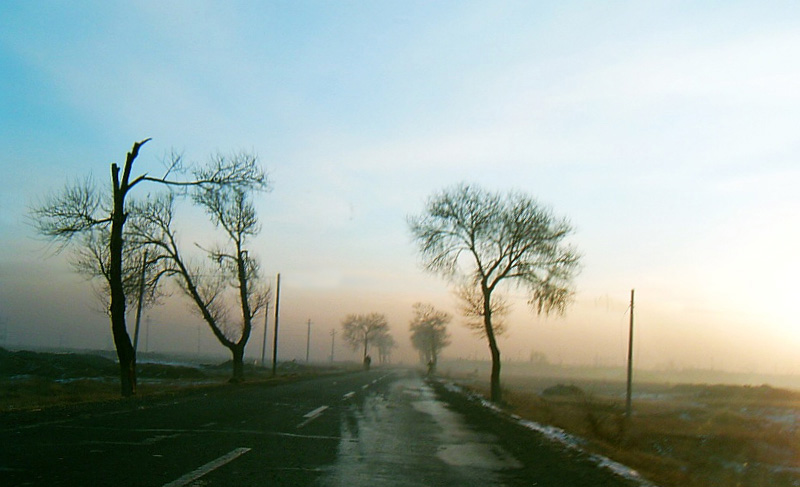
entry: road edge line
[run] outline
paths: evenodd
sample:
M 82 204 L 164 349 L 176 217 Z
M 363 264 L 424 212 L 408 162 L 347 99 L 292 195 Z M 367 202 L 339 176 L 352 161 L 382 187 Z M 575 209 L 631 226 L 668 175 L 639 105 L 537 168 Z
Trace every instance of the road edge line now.
M 250 448 L 243 447 L 235 449 L 228 453 L 200 467 L 173 481 L 163 485 L 163 487 L 183 487 L 216 469 L 232 461 L 251 450 Z

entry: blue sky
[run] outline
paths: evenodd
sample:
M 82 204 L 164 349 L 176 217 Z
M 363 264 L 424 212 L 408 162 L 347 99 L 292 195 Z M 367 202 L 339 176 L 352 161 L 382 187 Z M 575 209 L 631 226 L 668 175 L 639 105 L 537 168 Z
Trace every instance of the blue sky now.
M 800 94 L 800 7 L 794 2 L 140 2 L 8 2 L 0 4 L 0 162 L 6 175 L 0 182 L 0 241 L 7 250 L 0 257 L 0 307 L 11 344 L 51 343 L 55 334 L 76 345 L 106 346 L 108 331 L 87 284 L 37 238 L 25 218 L 26 208 L 70 179 L 90 174 L 104 185 L 110 162 L 121 162 L 133 141 L 152 136 L 138 163 L 141 171 L 156 171 L 161 158 L 173 148 L 200 162 L 216 151 L 248 150 L 258 153 L 273 180 L 275 189 L 257 202 L 265 230 L 254 244 L 269 274 L 283 273 L 287 338 L 309 318 L 327 331 L 349 312 L 386 312 L 399 338 L 405 336 L 412 302 L 424 300 L 455 311 L 446 283 L 421 271 L 404 221 L 436 190 L 466 180 L 489 188 L 526 190 L 572 221 L 584 262 L 575 305 L 564 319 L 538 319 L 517 303 L 504 349 L 509 357 L 526 356 L 534 349 L 571 362 L 618 361 L 628 290 L 638 289 L 641 333 L 638 343 L 642 366 L 656 367 L 672 362 L 689 366 L 799 372 L 800 329 L 795 311 L 800 174 Z M 178 295 L 150 313 L 173 331 L 198 326 Z M 455 324 L 453 354 L 485 354 L 485 345 Z M 186 208 L 186 243 L 205 232 L 206 223 Z

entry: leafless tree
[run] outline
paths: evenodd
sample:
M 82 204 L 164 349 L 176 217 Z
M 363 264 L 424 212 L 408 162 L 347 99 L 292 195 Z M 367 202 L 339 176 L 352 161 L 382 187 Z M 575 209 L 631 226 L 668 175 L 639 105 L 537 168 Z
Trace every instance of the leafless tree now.
M 397 346 L 396 342 L 393 336 L 389 332 L 387 328 L 385 331 L 377 335 L 373 340 L 373 342 L 378 351 L 379 363 L 383 364 L 390 363 L 392 352 Z
M 248 238 L 257 234 L 259 230 L 258 220 L 248 192 L 238 188 L 209 189 L 199 188 L 194 196 L 195 201 L 209 213 L 214 224 L 222 229 L 228 241 L 228 246 L 205 250 L 210 263 L 205 265 L 193 265 L 183 255 L 173 225 L 174 213 L 173 194 L 167 194 L 149 201 L 138 209 L 141 225 L 136 225 L 133 231 L 134 239 L 143 244 L 155 247 L 165 259 L 167 272 L 176 277 L 180 287 L 192 301 L 196 309 L 221 344 L 231 351 L 233 368 L 232 382 L 240 382 L 244 376 L 243 367 L 244 351 L 252 330 L 252 320 L 259 311 L 265 308 L 269 298 L 269 290 L 260 278 L 258 261 L 246 248 Z M 239 303 L 231 307 L 231 301 Z
M 160 260 L 145 246 L 138 245 L 126 237 L 126 244 L 123 249 L 123 284 L 127 301 L 125 306 L 133 306 L 136 311 L 133 343 L 135 363 L 140 321 L 143 310 L 155 305 L 166 295 L 159 283 L 163 270 Z M 85 275 L 91 280 L 102 311 L 108 314 L 110 309 L 110 254 L 109 249 L 110 233 L 106 227 L 98 226 L 92 231 L 87 232 L 80 237 L 80 241 L 74 250 L 72 265 L 81 274 Z M 129 220 L 137 216 L 128 208 Z
M 107 227 L 98 226 L 80 236 L 71 259 L 72 266 L 78 273 L 85 276 L 95 284 L 95 292 L 104 312 L 108 313 L 110 308 L 110 254 L 109 250 L 110 234 Z M 123 270 L 123 284 L 127 301 L 126 306 L 136 305 L 141 290 L 145 307 L 155 304 L 162 295 L 162 291 L 158 285 L 159 272 L 156 268 L 157 261 L 147 254 L 147 249 L 140 246 L 132 245 L 129 239 L 124 247 Z
M 101 246 L 104 239 L 96 236 L 103 231 L 107 232 L 108 251 L 101 261 L 107 263 L 107 268 L 101 272 L 107 276 L 111 327 L 120 368 L 121 392 L 123 396 L 133 395 L 136 390 L 136 370 L 135 351 L 126 327 L 125 314 L 128 295 L 125 284 L 126 268 L 131 269 L 127 261 L 125 225 L 129 217 L 129 194 L 137 186 L 143 183 L 152 183 L 172 187 L 265 188 L 267 183 L 263 170 L 254 161 L 230 160 L 213 160 L 208 166 L 195 169 L 193 178 L 183 179 L 172 175 L 184 169 L 182 157 L 175 155 L 168 161 L 165 173 L 161 176 L 152 176 L 146 173 L 137 176 L 133 175 L 133 165 L 142 147 L 150 138 L 134 143 L 122 167 L 115 163 L 111 163 L 111 184 L 109 193 L 99 190 L 88 180 L 68 185 L 62 191 L 31 210 L 31 215 L 38 230 L 41 234 L 61 244 L 62 249 L 70 243 L 76 244 L 79 249 L 85 241 L 75 237 L 96 234 L 87 241 Z
M 363 359 L 367 360 L 369 348 L 373 343 L 376 338 L 389 332 L 388 322 L 385 315 L 378 313 L 371 313 L 366 315 L 356 314 L 350 314 L 342 321 L 343 333 L 344 339 L 356 350 L 363 347 Z
M 486 337 L 486 328 L 484 324 L 484 298 L 481 289 L 468 282 L 457 286 L 454 293 L 458 300 L 458 309 L 462 316 L 467 320 L 463 323 L 481 337 Z M 506 331 L 506 325 L 505 318 L 510 311 L 510 307 L 505 297 L 497 292 L 492 295 L 490 314 L 492 318 L 492 328 L 495 336 L 502 336 Z
M 500 377 L 500 352 L 497 342 L 497 329 L 492 315 L 505 309 L 505 303 L 497 301 L 496 291 L 505 283 L 517 285 L 530 293 L 529 302 L 538 313 L 563 313 L 572 296 L 571 283 L 578 268 L 579 256 L 573 248 L 563 241 L 573 230 L 566 220 L 558 219 L 547 209 L 525 194 L 514 192 L 503 194 L 486 191 L 478 187 L 463 184 L 440 192 L 431 197 L 423 214 L 409 218 L 410 231 L 417 242 L 426 270 L 441 275 L 456 285 L 469 322 L 479 317 L 488 342 L 492 359 L 491 383 L 491 399 L 497 403 L 501 400 Z
M 413 306 L 414 316 L 410 323 L 411 341 L 414 348 L 418 350 L 421 362 L 429 365 L 430 373 L 435 370 L 441 350 L 450 344 L 449 335 L 447 331 L 447 324 L 453 319 L 449 313 L 435 309 L 433 305 L 425 303 L 415 303 Z

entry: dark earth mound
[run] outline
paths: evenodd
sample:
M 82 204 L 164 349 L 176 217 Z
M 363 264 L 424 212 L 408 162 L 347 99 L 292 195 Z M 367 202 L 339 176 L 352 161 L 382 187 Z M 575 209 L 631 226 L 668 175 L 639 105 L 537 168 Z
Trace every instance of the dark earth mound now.
M 9 351 L 0 347 L 0 377 L 30 376 L 44 379 L 59 380 L 83 378 L 117 377 L 119 373 L 117 362 L 103 356 L 87 353 L 61 353 L 22 351 Z M 171 379 L 201 379 L 207 376 L 200 368 L 172 364 L 140 363 L 137 367 L 137 375 L 142 378 Z
M 557 384 L 557 385 L 549 387 L 543 390 L 541 394 L 545 396 L 571 396 L 569 397 L 583 396 L 585 395 L 584 391 L 575 385 L 571 385 Z
M 51 379 L 67 379 L 85 377 L 112 377 L 118 374 L 118 366 L 114 361 L 97 355 L 72 353 L 54 353 L 23 351 L 10 351 L 0 348 L 0 376 L 4 377 L 23 376 L 33 376 Z

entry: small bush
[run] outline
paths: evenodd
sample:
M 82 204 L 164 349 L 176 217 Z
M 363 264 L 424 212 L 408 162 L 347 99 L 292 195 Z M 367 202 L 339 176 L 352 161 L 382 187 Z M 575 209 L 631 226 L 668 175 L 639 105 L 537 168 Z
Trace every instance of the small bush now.
M 585 394 L 583 390 L 576 386 L 572 385 L 557 384 L 556 386 L 552 386 L 547 388 L 542 391 L 542 396 L 564 396 L 569 397 L 584 396 Z

